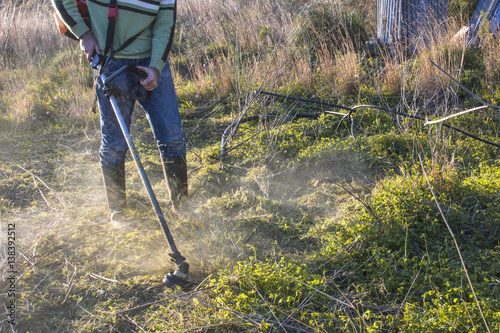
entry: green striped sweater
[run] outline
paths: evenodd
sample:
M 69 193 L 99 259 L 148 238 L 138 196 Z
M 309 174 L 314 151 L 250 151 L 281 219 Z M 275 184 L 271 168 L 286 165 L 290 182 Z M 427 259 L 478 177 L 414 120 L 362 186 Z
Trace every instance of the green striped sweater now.
M 116 24 L 113 51 L 117 49 L 133 36 L 140 33 L 137 39 L 129 46 L 115 54 L 116 58 L 138 59 L 151 57 L 150 67 L 154 67 L 161 71 L 165 64 L 173 40 L 176 17 L 176 0 L 118 0 L 118 12 Z M 96 37 L 102 52 L 105 48 L 108 19 L 108 12 L 109 0 L 87 0 L 91 21 L 92 34 Z M 71 32 L 78 37 L 90 30 L 79 14 L 75 0 L 51 0 L 54 7 Z

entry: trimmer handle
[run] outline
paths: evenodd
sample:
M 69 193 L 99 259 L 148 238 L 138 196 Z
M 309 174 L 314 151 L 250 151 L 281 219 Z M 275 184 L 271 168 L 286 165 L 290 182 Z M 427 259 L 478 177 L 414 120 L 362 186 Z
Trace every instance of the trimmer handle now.
M 128 64 L 122 67 L 115 72 L 109 76 L 107 78 L 105 84 L 109 83 L 124 71 L 127 70 L 139 76 L 141 80 L 147 78 L 147 73 L 136 66 Z
M 105 59 L 105 57 L 99 54 L 95 53 L 94 54 L 92 57 L 92 59 L 90 65 L 92 69 L 98 70 L 100 66 L 104 63 Z
M 104 84 L 103 91 L 106 96 L 112 95 L 116 97 L 123 97 L 128 100 L 133 101 L 141 101 L 151 97 L 151 91 L 146 90 L 144 86 L 139 82 L 147 77 L 147 73 L 136 66 L 129 64 L 120 68 L 109 76 L 99 73 Z M 98 70 L 103 66 L 105 66 L 105 57 L 99 54 L 95 54 L 91 62 L 91 67 Z
M 138 68 L 137 66 L 129 65 L 130 66 L 126 69 L 136 74 L 140 77 L 141 80 L 146 79 L 148 75 L 147 74 L 144 70 Z
M 142 79 L 148 78 L 147 77 L 147 73 L 136 66 L 132 65 L 126 65 L 108 77 L 107 81 L 109 82 L 125 70 L 128 70 L 133 73 L 137 75 Z M 100 66 L 104 65 L 105 57 L 100 54 L 94 54 L 94 55 L 90 64 L 92 68 L 97 70 Z

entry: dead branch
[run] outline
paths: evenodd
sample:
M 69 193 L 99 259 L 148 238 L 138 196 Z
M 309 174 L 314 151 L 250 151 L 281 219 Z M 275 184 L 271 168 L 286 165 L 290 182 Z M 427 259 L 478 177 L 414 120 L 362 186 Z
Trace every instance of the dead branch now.
M 89 276 L 95 279 L 99 279 L 104 281 L 116 283 L 119 283 L 119 281 L 112 279 L 106 278 L 99 275 L 93 273 L 89 273 Z
M 442 118 L 436 120 L 430 121 L 427 120 L 424 124 L 425 125 L 435 124 L 443 122 L 452 118 L 456 117 L 472 112 L 488 108 L 491 106 L 483 105 L 485 106 L 482 106 L 474 108 L 459 112 L 455 114 Z

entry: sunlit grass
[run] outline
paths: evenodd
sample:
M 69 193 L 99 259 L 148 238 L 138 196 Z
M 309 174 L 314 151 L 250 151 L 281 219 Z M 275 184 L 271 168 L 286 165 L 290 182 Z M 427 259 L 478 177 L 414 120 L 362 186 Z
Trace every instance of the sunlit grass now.
M 131 132 L 177 245 L 191 266 L 192 292 L 168 291 L 161 283 L 162 275 L 175 268 L 169 261 L 168 247 L 132 159 L 127 160 L 127 191 L 135 222 L 133 230 L 119 231 L 110 226 L 98 161 L 100 138 L 98 115 L 91 112 L 93 74 L 74 42 L 60 36 L 53 23 L 48 1 L 1 2 L 0 6 L 0 207 L 2 223 L 16 223 L 19 257 L 18 331 L 49 332 L 223 331 L 267 332 L 272 330 L 325 332 L 436 331 L 487 331 L 476 305 L 471 298 L 452 242 L 434 203 L 437 198 L 452 221 L 491 331 L 499 331 L 498 247 L 498 149 L 441 126 L 429 126 L 401 114 L 437 118 L 479 104 L 432 65 L 430 59 L 491 103 L 500 101 L 495 39 L 487 39 L 483 49 L 468 50 L 448 42 L 462 23 L 454 14 L 448 31 L 431 31 L 425 39 L 433 41 L 411 57 L 398 44 L 369 53 L 360 34 L 373 35 L 374 2 L 305 1 L 299 0 L 213 1 L 180 1 L 176 40 L 170 57 L 188 146 L 190 213 L 181 217 L 171 214 L 156 144 L 143 110 L 136 108 Z M 489 109 L 449 121 L 455 126 L 494 142 L 499 142 L 498 114 Z M 367 103 L 399 111 L 399 115 L 369 106 L 353 111 L 288 99 L 287 95 L 331 102 L 348 107 Z M 229 134 L 226 156 L 221 156 L 221 135 L 235 120 L 254 115 Z M 293 119 L 295 113 L 311 115 L 325 111 L 339 112 Z M 436 195 L 434 199 L 423 176 L 422 164 Z M 284 95 L 276 98 L 258 93 L 258 89 Z M 0 330 L 11 329 L 3 319 Z

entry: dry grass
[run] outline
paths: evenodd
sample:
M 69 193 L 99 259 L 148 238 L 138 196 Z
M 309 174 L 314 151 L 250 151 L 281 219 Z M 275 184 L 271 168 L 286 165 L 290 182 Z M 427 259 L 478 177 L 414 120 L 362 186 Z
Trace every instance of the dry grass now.
M 297 12 L 298 8 L 293 11 L 286 3 L 269 0 L 259 0 L 249 3 L 238 1 L 221 2 L 213 0 L 207 1 L 195 0 L 179 4 L 179 36 L 182 48 L 182 40 L 187 44 L 196 44 L 203 40 L 205 45 L 213 44 L 224 46 L 231 42 L 239 43 L 244 49 L 252 49 L 259 48 L 263 41 L 259 36 L 263 26 L 270 29 L 267 36 L 268 41 L 275 43 L 286 40 L 292 34 L 293 28 L 294 16 Z
M 357 102 L 356 98 L 376 98 L 399 111 L 430 114 L 449 112 L 456 102 L 456 88 L 430 64 L 428 57 L 453 74 L 463 61 L 463 48 L 446 44 L 450 36 L 433 32 L 434 43 L 414 58 L 388 50 L 375 60 L 350 37 L 337 37 L 335 49 L 318 28 L 297 44 L 298 25 L 312 2 L 298 0 L 214 1 L 179 1 L 178 38 L 171 57 L 180 101 L 203 101 L 182 110 L 189 138 L 188 163 L 193 210 L 188 218 L 167 217 L 179 247 L 192 266 L 193 285 L 201 287 L 197 302 L 188 294 L 174 293 L 186 299 L 176 299 L 160 284 L 161 275 L 173 267 L 168 261 L 166 245 L 132 161 L 127 166 L 129 198 L 134 211 L 138 212 L 136 231 L 115 231 L 109 224 L 98 165 L 99 127 L 97 117 L 87 117 L 85 122 L 72 121 L 83 111 L 89 111 L 91 74 L 73 43 L 61 37 L 53 26 L 47 2 L 26 1 L 15 7 L 13 1 L 1 4 L 0 41 L 2 48 L 0 111 L 7 130 L 1 132 L 0 160 L 3 219 L 18 224 L 18 249 L 24 259 L 18 264 L 23 273 L 18 282 L 23 294 L 18 310 L 26 330 L 87 332 L 92 331 L 240 331 L 255 332 L 265 329 L 256 318 L 232 316 L 221 308 L 200 306 L 204 302 L 265 317 L 270 313 L 238 308 L 246 296 L 242 277 L 236 274 L 217 292 L 202 290 L 208 280 L 221 275 L 234 261 L 256 256 L 260 258 L 294 257 L 307 262 L 320 246 L 340 247 L 330 235 L 342 220 L 347 224 L 364 208 L 355 199 L 368 201 L 376 182 L 382 183 L 395 172 L 405 172 L 405 161 L 375 161 L 384 165 L 377 181 L 368 179 L 372 160 L 362 154 L 374 149 L 383 156 L 400 143 L 402 154 L 428 153 L 434 177 L 457 166 L 443 140 L 449 137 L 438 129 L 430 132 L 428 141 L 405 137 L 405 128 L 392 119 L 367 111 L 356 130 L 370 139 L 356 154 L 348 130 L 339 130 L 338 122 L 323 119 L 293 123 L 287 118 L 271 118 L 243 126 L 239 140 L 250 139 L 224 163 L 219 163 L 217 142 L 224 128 L 236 117 L 259 112 L 288 116 L 295 111 L 318 111 L 303 104 L 253 98 L 256 88 L 336 101 Z M 166 192 L 154 142 L 144 116 L 139 112 L 131 129 L 162 207 L 167 207 Z M 356 252 L 363 244 L 346 247 L 353 272 L 372 261 L 357 261 Z M 370 293 L 355 295 L 351 287 L 341 286 L 344 299 L 356 299 L 365 305 Z M 337 15 L 340 1 L 324 0 L 331 15 Z M 23 120 L 30 123 L 34 132 L 13 129 Z M 345 3 L 351 7 L 372 8 L 365 1 Z M 488 55 L 494 71 L 496 46 L 492 45 Z M 294 309 L 287 308 L 286 315 L 299 317 Z M 137 306 L 153 302 L 157 304 L 132 311 Z M 376 131 L 386 131 L 378 144 Z M 355 192 L 357 196 L 347 195 L 342 186 Z M 5 321 L 0 321 L 0 330 L 9 328 Z M 230 100 L 228 108 L 219 101 L 224 98 Z M 387 284 L 367 278 L 369 284 Z M 400 276 L 396 266 L 391 278 Z M 357 321 L 355 313 L 344 315 Z
M 40 65 L 50 59 L 70 44 L 66 42 L 62 43 L 62 39 L 53 21 L 53 12 L 47 0 L 40 1 L 32 0 L 22 2 L 8 1 L 0 3 L 0 64 L 11 68 Z
M 259 87 L 269 90 L 285 89 L 292 94 L 298 87 L 301 95 L 319 95 L 323 90 L 328 96 L 340 99 L 359 90 L 362 85 L 370 84 L 381 96 L 389 94 L 407 95 L 411 108 L 424 110 L 439 109 L 438 95 L 454 93 L 449 82 L 436 72 L 424 58 L 428 56 L 452 73 L 460 67 L 463 50 L 443 47 L 462 23 L 450 21 L 449 34 L 440 30 L 430 31 L 419 37 L 416 43 L 420 45 L 426 44 L 428 51 L 411 61 L 400 51 L 382 53 L 382 66 L 371 73 L 364 72 L 360 65 L 368 55 L 359 51 L 358 45 L 364 41 L 356 41 L 336 33 L 331 37 L 321 31 L 311 31 L 307 38 L 297 45 L 296 38 L 300 25 L 307 24 L 305 14 L 314 4 L 305 4 L 298 1 L 288 1 L 260 0 L 249 3 L 237 1 L 224 2 L 195 0 L 179 3 L 178 39 L 172 55 L 172 60 L 181 99 L 191 100 L 197 95 L 215 94 L 225 96 L 234 93 L 246 100 Z M 5 69 L 30 66 L 38 76 L 43 72 L 46 61 L 62 50 L 75 49 L 75 43 L 60 36 L 53 24 L 52 13 L 48 1 L 25 1 L 20 6 L 10 1 L 3 4 L 0 13 L 0 43 L 2 47 L 2 63 Z M 335 0 L 324 1 L 326 9 L 334 16 L 342 17 L 340 3 Z M 489 59 L 486 63 L 489 73 L 495 73 L 495 44 L 490 43 Z M 33 112 L 20 111 L 27 108 L 22 106 L 15 107 L 20 113 L 20 118 L 33 117 Z M 347 7 L 367 6 L 364 2 L 359 4 L 349 3 Z M 18 78 L 18 82 L 26 82 L 26 78 Z M 336 50 L 332 50 L 332 44 L 339 46 Z M 423 99 L 433 103 L 421 103 Z M 360 79 L 368 74 L 367 80 Z M 453 97 L 446 97 L 447 103 Z
M 323 78 L 330 74 L 334 76 L 346 74 L 347 78 L 337 78 L 336 82 L 352 82 L 352 78 L 357 75 L 356 65 L 349 64 L 351 70 L 346 72 L 339 70 L 331 72 L 330 65 L 344 61 L 342 53 L 350 54 L 357 60 L 360 56 L 354 56 L 354 41 L 339 37 L 333 42 L 341 47 L 342 52 L 332 52 L 332 38 L 326 38 L 321 31 L 311 32 L 297 44 L 296 36 L 309 25 L 304 13 L 315 8 L 316 3 L 298 6 L 298 1 L 281 2 L 269 0 L 260 0 L 249 3 L 238 2 L 196 1 L 187 2 L 179 5 L 179 39 L 178 54 L 182 59 L 177 59 L 177 51 L 174 52 L 174 63 L 178 62 L 180 69 L 184 68 L 198 91 L 206 91 L 205 85 L 215 83 L 219 88 L 220 93 L 235 92 L 244 95 L 252 93 L 258 86 L 270 90 L 284 86 L 292 89 L 296 86 L 305 87 L 308 91 L 313 89 L 317 72 Z M 341 16 L 339 1 L 325 1 L 325 7 L 334 16 Z M 312 53 L 320 49 L 317 60 L 311 59 Z M 195 48 L 190 45 L 201 45 L 206 48 Z M 349 87 L 352 83 L 340 83 Z M 346 90 L 342 88 L 339 93 Z
M 487 86 L 491 85 L 500 80 L 500 60 L 498 56 L 500 49 L 500 45 L 498 42 L 498 38 L 499 36 L 497 31 L 496 35 L 492 35 L 489 33 L 490 27 L 490 23 L 486 22 L 483 26 L 481 26 L 479 34 L 481 39 L 481 46 L 484 53 L 484 64 L 486 71 L 486 78 L 485 76 Z
M 55 120 L 65 122 L 82 119 L 88 122 L 91 105 L 91 93 L 90 89 L 92 78 L 91 72 L 82 58 L 74 42 L 62 37 L 55 26 L 53 20 L 53 11 L 48 0 L 43 1 L 3 2 L 0 6 L 0 89 L 2 93 L 0 97 L 0 112 L 4 115 L 1 126 L 9 126 L 13 124 L 21 130 L 32 126 L 37 127 L 41 126 L 43 122 Z

